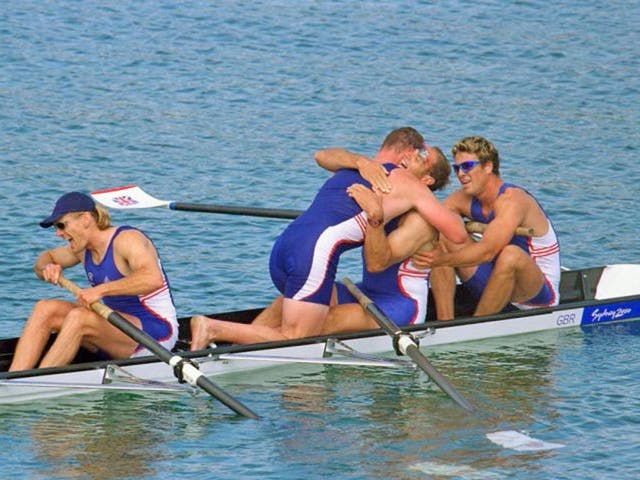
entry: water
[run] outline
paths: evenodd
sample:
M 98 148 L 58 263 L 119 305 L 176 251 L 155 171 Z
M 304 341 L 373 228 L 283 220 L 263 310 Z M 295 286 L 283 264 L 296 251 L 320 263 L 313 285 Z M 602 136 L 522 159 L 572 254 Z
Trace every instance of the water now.
M 460 137 L 476 133 L 493 140 L 501 152 L 503 177 L 534 192 L 553 219 L 563 248 L 563 264 L 570 267 L 639 262 L 636 232 L 640 217 L 634 201 L 640 174 L 636 164 L 640 134 L 638 2 L 558 1 L 550 9 L 545 2 L 333 2 L 329 1 L 179 2 L 6 1 L 0 9 L 0 235 L 3 315 L 0 324 L 4 336 L 18 335 L 34 301 L 42 297 L 69 298 L 65 292 L 35 279 L 30 267 L 39 252 L 57 244 L 53 235 L 37 226 L 61 192 L 138 184 L 158 197 L 171 200 L 303 209 L 326 176 L 313 162 L 314 149 L 339 145 L 372 155 L 389 129 L 412 124 L 447 152 Z M 534 336 L 436 350 L 433 361 L 484 414 L 480 420 L 467 418 L 419 374 L 330 367 L 282 367 L 257 377 L 229 377 L 223 385 L 266 418 L 260 422 L 240 421 L 209 399 L 102 393 L 0 411 L 4 470 L 27 478 L 315 478 L 634 478 L 640 382 L 634 366 L 638 337 L 634 331 L 613 327 L 599 330 Z M 159 210 L 114 213 L 114 221 L 142 226 L 159 245 L 181 314 L 264 306 L 275 294 L 266 270 L 270 247 L 285 221 Z M 492 429 L 526 429 L 532 436 L 568 445 L 562 449 L 528 455 L 499 448 L 483 436 Z M 358 277 L 358 256 L 354 253 L 341 264 L 342 273 Z

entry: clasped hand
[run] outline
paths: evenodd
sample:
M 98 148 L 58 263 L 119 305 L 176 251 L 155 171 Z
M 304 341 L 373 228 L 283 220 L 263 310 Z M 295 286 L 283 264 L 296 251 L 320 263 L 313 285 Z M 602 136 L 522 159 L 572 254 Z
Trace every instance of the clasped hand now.
M 368 219 L 372 219 L 383 220 L 382 195 L 379 191 L 368 188 L 361 184 L 356 183 L 347 188 L 347 194 L 356 201 L 356 202 L 366 214 Z
M 411 258 L 411 262 L 417 267 L 422 269 L 434 267 L 439 265 L 439 261 L 445 253 L 441 246 L 439 242 L 434 242 L 432 249 L 428 251 L 422 250 L 416 251 Z

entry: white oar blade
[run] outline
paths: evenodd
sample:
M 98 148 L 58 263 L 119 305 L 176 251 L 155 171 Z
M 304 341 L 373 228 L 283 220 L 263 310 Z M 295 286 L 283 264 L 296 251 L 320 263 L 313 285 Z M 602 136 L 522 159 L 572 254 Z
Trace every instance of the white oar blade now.
M 533 438 L 523 433 L 511 430 L 506 431 L 502 431 L 487 433 L 486 436 L 489 440 L 505 448 L 509 448 L 518 451 L 538 451 L 555 449 L 565 447 L 563 444 L 548 442 Z
M 153 197 L 137 186 L 126 186 L 92 192 L 91 196 L 97 201 L 108 208 L 121 209 L 150 208 L 155 207 L 164 207 L 169 206 L 170 202 Z
M 427 461 L 410 465 L 407 469 L 419 471 L 428 475 L 428 478 L 452 478 L 468 480 L 502 480 L 507 478 L 505 475 L 487 470 L 478 470 L 466 465 L 447 464 Z

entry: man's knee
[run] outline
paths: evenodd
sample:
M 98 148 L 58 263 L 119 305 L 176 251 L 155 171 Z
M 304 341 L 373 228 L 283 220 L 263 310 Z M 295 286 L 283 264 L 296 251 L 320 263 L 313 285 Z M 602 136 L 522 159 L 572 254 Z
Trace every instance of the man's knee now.
M 45 315 L 45 317 L 48 313 L 52 313 L 58 310 L 56 306 L 57 302 L 56 300 L 46 299 L 42 299 L 37 301 L 33 308 L 33 312 L 41 315 Z
M 85 308 L 79 307 L 75 307 L 68 312 L 63 322 L 62 329 L 66 330 L 71 329 L 78 332 L 83 335 L 85 335 L 89 328 L 88 316 L 88 312 Z
M 500 272 L 500 273 L 508 271 L 514 271 L 526 265 L 526 263 L 533 262 L 530 256 L 519 247 L 514 245 L 506 245 L 497 256 L 494 266 L 494 271 Z
M 30 322 L 35 322 L 42 327 L 50 330 L 55 328 L 56 324 L 56 318 L 60 318 L 61 314 L 59 308 L 59 302 L 55 300 L 45 299 L 37 301 L 32 310 L 30 318 Z

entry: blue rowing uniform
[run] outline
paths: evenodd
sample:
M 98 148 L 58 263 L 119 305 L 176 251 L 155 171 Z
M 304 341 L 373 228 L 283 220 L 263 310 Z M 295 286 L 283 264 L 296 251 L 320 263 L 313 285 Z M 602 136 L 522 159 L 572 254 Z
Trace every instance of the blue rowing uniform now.
M 380 309 L 387 316 L 399 326 L 405 326 L 425 322 L 427 311 L 429 268 L 421 269 L 412 264 L 410 258 L 390 266 L 382 272 L 371 273 L 366 269 L 365 260 L 363 254 L 363 279 L 357 285 Z M 342 283 L 336 283 L 339 304 L 358 303 L 356 299 Z M 386 224 L 385 229 L 387 235 L 397 227 L 399 218 L 395 218 Z
M 366 215 L 354 200 L 349 197 L 346 190 L 352 184 L 359 183 L 369 187 L 369 183 L 362 178 L 356 170 L 344 169 L 335 172 L 322 186 L 308 209 L 288 226 L 275 241 L 270 258 L 270 274 L 275 286 L 287 298 L 329 306 L 340 255 L 345 251 L 362 246 L 367 222 Z M 388 172 L 397 167 L 392 164 L 384 164 Z
M 102 300 L 105 305 L 117 312 L 131 315 L 139 319 L 143 330 L 166 348 L 171 349 L 175 344 L 178 334 L 177 316 L 168 281 L 160 263 L 164 283 L 159 289 L 144 295 L 129 295 L 105 296 Z M 132 229 L 138 230 L 129 226 L 119 226 L 111 239 L 104 258 L 99 264 L 95 264 L 89 251 L 85 251 L 85 257 L 84 266 L 87 277 L 91 285 L 95 286 L 120 279 L 124 277 L 115 264 L 113 252 L 113 243 L 116 237 L 123 231 Z M 141 356 L 151 354 L 139 344 L 132 356 Z
M 551 222 L 547 216 L 548 230 L 545 235 L 536 237 L 516 236 L 512 237 L 510 243 L 523 249 L 534 261 L 542 271 L 545 281 L 539 293 L 532 298 L 522 303 L 511 303 L 519 309 L 527 309 L 544 306 L 553 306 L 559 304 L 559 287 L 561 272 L 559 243 Z M 462 285 L 475 297 L 479 299 L 487 283 L 494 266 L 495 260 L 479 265 L 473 276 Z M 492 210 L 486 217 L 482 212 L 481 202 L 473 196 L 470 211 L 472 220 L 487 224 L 495 217 Z M 516 185 L 504 183 L 499 190 L 498 197 L 509 188 L 519 188 L 535 199 L 529 192 Z

